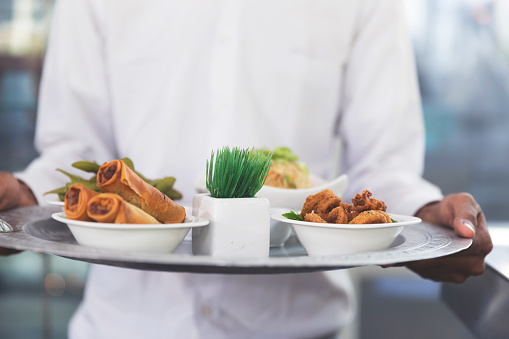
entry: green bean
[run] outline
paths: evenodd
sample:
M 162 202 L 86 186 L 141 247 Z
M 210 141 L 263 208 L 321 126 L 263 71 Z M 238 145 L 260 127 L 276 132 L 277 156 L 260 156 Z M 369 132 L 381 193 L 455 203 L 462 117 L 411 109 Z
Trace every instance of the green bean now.
M 55 189 L 52 190 L 44 193 L 43 195 L 52 194 L 61 194 L 61 193 L 65 194 L 67 192 L 67 188 L 68 187 L 65 186 Z
M 97 188 L 96 176 L 93 176 L 89 179 L 85 179 L 76 175 L 71 174 L 63 170 L 59 169 L 56 170 L 59 171 L 69 177 L 72 180 L 68 183 L 67 184 L 67 189 L 70 185 L 74 184 L 79 183 L 86 187 L 96 191 L 99 191 L 98 186 Z
M 72 181 L 79 182 L 87 180 L 83 178 L 79 176 L 78 176 L 57 168 L 56 170 L 64 174 L 65 175 Z
M 154 185 L 154 186 L 161 191 L 164 192 L 169 190 L 172 189 L 176 179 L 173 177 L 166 177 L 161 179 Z
M 180 192 L 172 188 L 166 192 L 162 192 L 165 193 L 170 199 L 174 200 L 178 200 L 182 199 L 183 196 L 182 195 Z
M 131 159 L 126 157 L 121 160 L 130 168 L 144 181 L 153 186 L 173 200 L 182 199 L 182 194 L 173 188 L 176 179 L 173 177 L 167 177 L 155 179 L 152 180 L 147 178 L 140 173 L 134 170 L 134 165 Z M 84 186 L 97 192 L 101 192 L 97 185 L 97 176 L 93 175 L 88 179 L 78 176 L 57 168 L 56 170 L 67 176 L 70 180 L 65 186 L 49 191 L 43 194 L 57 194 L 60 200 L 64 202 L 65 195 L 71 185 L 78 183 L 82 184 Z M 100 167 L 95 161 L 84 160 L 75 162 L 71 166 L 89 173 L 97 173 Z
M 134 171 L 134 165 L 132 161 L 129 157 L 123 157 L 125 158 L 121 159 L 126 165 Z
M 86 172 L 95 173 L 97 174 L 98 171 L 100 167 L 101 166 L 94 161 L 90 161 L 84 160 L 86 161 L 78 161 L 73 163 L 72 166 L 75 168 L 82 170 Z

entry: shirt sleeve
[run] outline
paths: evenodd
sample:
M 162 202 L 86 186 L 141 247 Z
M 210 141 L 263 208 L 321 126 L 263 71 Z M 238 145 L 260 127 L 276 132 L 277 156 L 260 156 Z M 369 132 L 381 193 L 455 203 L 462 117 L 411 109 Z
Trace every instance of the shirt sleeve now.
M 57 167 L 85 177 L 91 174 L 72 169 L 71 164 L 78 160 L 94 160 L 100 163 L 112 158 L 115 152 L 115 145 L 110 113 L 110 104 L 108 92 L 108 76 L 106 70 L 106 57 L 103 46 L 105 40 L 98 2 L 80 0 L 56 1 L 54 9 L 52 24 L 45 60 L 38 106 L 35 146 L 40 155 L 25 170 L 15 175 L 30 186 L 40 203 L 43 193 L 63 185 L 69 179 L 57 171 Z
M 424 126 L 416 73 L 410 40 L 406 30 L 402 2 L 395 0 L 371 0 L 364 2 L 359 13 L 358 22 L 346 71 L 343 113 L 340 121 L 339 132 L 343 140 L 343 171 L 348 174 L 351 184 L 344 197 L 351 197 L 369 188 L 375 198 L 383 200 L 388 207 L 389 212 L 413 215 L 419 208 L 431 201 L 440 200 L 443 196 L 438 188 L 422 178 L 425 146 Z

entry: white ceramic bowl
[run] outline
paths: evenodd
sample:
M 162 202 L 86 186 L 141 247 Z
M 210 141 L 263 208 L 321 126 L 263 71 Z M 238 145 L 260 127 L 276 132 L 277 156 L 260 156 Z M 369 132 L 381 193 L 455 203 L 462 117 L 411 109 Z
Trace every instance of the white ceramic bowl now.
M 171 253 L 175 250 L 185 237 L 191 228 L 208 225 L 208 220 L 192 216 L 187 216 L 183 223 L 175 224 L 117 224 L 79 221 L 67 219 L 64 212 L 52 214 L 52 216 L 55 220 L 66 223 L 76 240 L 80 245 L 104 249 L 137 252 L 162 253 Z
M 392 219 L 397 221 L 393 223 L 377 224 L 339 224 L 317 223 L 287 219 L 279 214 L 275 214 L 270 217 L 280 222 L 291 224 L 296 233 L 297 237 L 309 256 L 319 256 L 342 255 L 373 251 L 388 249 L 405 226 L 419 224 L 422 220 L 416 217 L 390 214 Z
M 270 224 L 270 247 L 279 247 L 283 246 L 286 241 L 288 240 L 291 235 L 292 231 L 291 225 L 287 223 L 276 220 L 271 217 Z M 271 215 L 281 215 L 284 213 L 288 212 L 288 209 L 284 208 L 270 208 Z
M 342 175 L 331 181 L 326 182 L 316 177 L 310 176 L 314 184 L 314 187 L 302 189 L 291 189 L 279 188 L 268 186 L 263 186 L 257 194 L 258 197 L 264 197 L 269 200 L 271 207 L 284 207 L 297 210 L 301 210 L 307 197 L 317 193 L 325 189 L 331 189 L 337 196 L 342 197 L 348 185 L 348 179 L 347 175 Z
M 46 199 L 46 203 L 50 205 L 57 206 L 61 207 L 63 212 L 65 204 L 65 202 L 54 198 L 52 199 Z

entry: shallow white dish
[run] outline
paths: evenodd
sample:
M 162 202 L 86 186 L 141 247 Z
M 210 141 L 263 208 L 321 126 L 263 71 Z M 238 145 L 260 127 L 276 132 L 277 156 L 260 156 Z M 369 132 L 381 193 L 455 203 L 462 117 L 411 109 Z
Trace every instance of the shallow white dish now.
M 284 207 L 297 210 L 301 209 L 306 199 L 309 195 L 313 195 L 325 189 L 331 189 L 337 196 L 342 197 L 348 185 L 348 179 L 347 175 L 342 175 L 331 181 L 327 182 L 312 176 L 313 183 L 324 182 L 322 183 L 310 188 L 300 189 L 291 189 L 279 188 L 268 186 L 263 186 L 257 194 L 258 197 L 264 197 L 269 200 L 271 207 Z
M 267 186 L 263 186 L 256 195 L 258 197 L 263 197 L 269 200 L 271 207 L 284 207 L 292 209 L 301 210 L 306 198 L 310 195 L 315 194 L 327 188 L 332 190 L 337 196 L 342 197 L 343 194 L 348 186 L 349 181 L 347 175 L 342 175 L 333 180 L 327 182 L 323 179 L 310 173 L 310 178 L 314 187 L 302 189 L 289 189 Z M 198 193 L 208 193 L 205 181 L 205 175 L 199 175 L 195 182 L 195 188 Z
M 279 247 L 284 246 L 285 242 L 289 239 L 292 233 L 292 229 L 290 224 L 276 220 L 271 217 L 270 224 L 270 247 Z M 271 215 L 280 215 L 289 211 L 285 208 L 277 208 L 271 207 L 270 209 Z
M 46 199 L 46 203 L 50 205 L 57 206 L 59 206 L 63 208 L 65 204 L 65 202 L 63 201 L 52 199 Z
M 323 256 L 353 254 L 357 253 L 387 249 L 393 242 L 405 226 L 414 225 L 422 222 L 421 218 L 394 214 L 390 214 L 391 218 L 397 222 L 392 223 L 376 224 L 340 224 L 318 223 L 294 220 L 289 219 L 281 215 L 273 214 L 271 218 L 280 222 L 291 224 L 300 242 L 306 251 L 310 256 Z
M 159 253 L 172 253 L 179 245 L 192 227 L 200 227 L 208 225 L 209 221 L 205 219 L 192 216 L 187 216 L 183 223 L 175 224 L 119 224 L 77 221 L 66 218 L 64 212 L 52 214 L 53 219 L 61 222 L 67 224 L 76 241 L 81 245 L 104 249 L 136 252 Z

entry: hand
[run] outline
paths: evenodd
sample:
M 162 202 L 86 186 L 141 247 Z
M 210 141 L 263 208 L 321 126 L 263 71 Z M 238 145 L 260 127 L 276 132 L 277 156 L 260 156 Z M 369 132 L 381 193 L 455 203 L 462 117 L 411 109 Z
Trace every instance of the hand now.
M 11 173 L 5 172 L 0 172 L 0 210 L 3 210 L 11 208 L 35 205 L 37 204 L 37 200 L 28 186 L 22 182 L 16 179 Z
M 37 202 L 32 192 L 28 186 L 15 178 L 11 173 L 5 172 L 0 172 L 0 210 L 25 206 L 36 205 Z M 19 251 L 0 247 L 0 256 L 5 256 L 21 252 Z
M 442 201 L 431 203 L 421 208 L 416 215 L 426 222 L 445 225 L 453 228 L 458 235 L 467 238 L 473 238 L 473 243 L 469 248 L 458 253 L 443 257 L 432 259 L 409 262 L 400 264 L 383 266 L 383 267 L 398 266 L 405 266 L 422 277 L 436 281 L 452 282 L 459 283 L 464 282 L 468 277 L 483 274 L 485 267 L 485 256 L 491 252 L 493 245 L 488 230 L 484 214 L 475 200 L 470 194 L 464 193 L 459 193 L 446 196 Z

